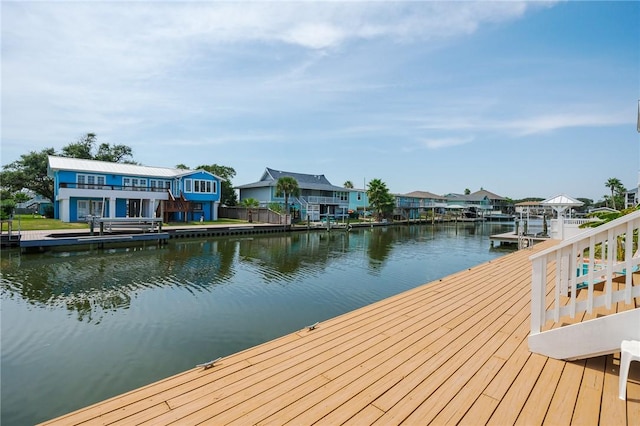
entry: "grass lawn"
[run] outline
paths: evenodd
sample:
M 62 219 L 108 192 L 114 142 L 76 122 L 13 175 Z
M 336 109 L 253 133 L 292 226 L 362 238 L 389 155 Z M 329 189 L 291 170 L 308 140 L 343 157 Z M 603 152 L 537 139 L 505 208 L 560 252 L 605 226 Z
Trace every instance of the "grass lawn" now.
M 56 219 L 49 219 L 36 215 L 30 215 L 16 215 L 13 220 L 13 231 L 24 230 L 46 230 L 69 229 L 88 229 L 88 223 L 66 223 Z M 8 224 L 6 221 L 2 221 L 2 232 L 8 231 Z

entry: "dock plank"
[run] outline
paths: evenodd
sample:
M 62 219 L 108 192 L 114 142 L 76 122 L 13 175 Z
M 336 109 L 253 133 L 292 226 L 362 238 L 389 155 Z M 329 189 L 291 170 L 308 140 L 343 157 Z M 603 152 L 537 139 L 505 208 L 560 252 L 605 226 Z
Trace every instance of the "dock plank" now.
M 600 415 L 604 377 L 604 372 L 606 357 L 599 357 L 597 358 L 591 358 L 586 360 L 586 366 L 579 391 L 579 396 L 572 421 L 576 424 L 585 425 L 597 425 L 601 422 Z
M 619 372 L 619 359 L 615 360 L 613 355 L 606 356 L 606 362 L 603 393 L 602 397 L 600 417 L 610 424 L 626 424 L 626 419 L 625 407 L 626 402 L 618 398 Z M 640 416 L 636 418 L 640 419 Z

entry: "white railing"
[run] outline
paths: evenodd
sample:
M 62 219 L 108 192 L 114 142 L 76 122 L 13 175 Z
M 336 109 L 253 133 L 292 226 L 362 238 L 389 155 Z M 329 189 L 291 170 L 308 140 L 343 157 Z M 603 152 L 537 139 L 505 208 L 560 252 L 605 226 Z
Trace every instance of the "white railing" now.
M 632 303 L 632 298 L 640 296 L 640 285 L 633 285 L 633 272 L 637 272 L 640 261 L 640 253 L 638 249 L 638 231 L 640 227 L 640 210 L 603 225 L 594 228 L 530 257 L 532 264 L 531 334 L 540 333 L 547 320 L 558 322 L 561 317 L 569 317 L 574 318 L 577 313 L 592 313 L 595 308 L 605 306 L 608 310 L 616 302 Z M 551 301 L 546 301 L 548 274 L 555 268 Z M 613 290 L 613 279 L 624 285 L 623 289 Z M 587 297 L 576 298 L 579 291 L 587 291 Z M 598 295 L 594 292 L 596 285 L 603 288 Z
M 587 223 L 601 221 L 596 218 L 582 218 L 578 219 L 574 218 L 561 218 L 559 219 L 551 219 L 550 224 L 550 234 L 553 239 L 567 240 L 585 232 L 588 230 L 580 227 Z
M 332 204 L 343 205 L 348 206 L 348 200 L 341 199 L 337 197 L 312 196 L 300 197 L 304 199 L 310 204 Z
M 597 221 L 597 219 L 589 218 L 564 218 L 564 224 L 567 225 L 579 225 L 577 226 L 583 225 L 587 223 Z
M 447 204 L 446 202 L 426 201 L 425 201 L 420 203 L 420 207 L 427 208 L 444 208 L 448 205 Z

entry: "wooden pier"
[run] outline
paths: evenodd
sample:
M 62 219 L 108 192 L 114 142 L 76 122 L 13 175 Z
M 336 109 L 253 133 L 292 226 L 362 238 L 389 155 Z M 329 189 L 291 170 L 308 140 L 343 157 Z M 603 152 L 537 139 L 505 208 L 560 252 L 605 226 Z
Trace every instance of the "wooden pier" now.
M 640 363 L 631 363 L 626 401 L 618 400 L 618 376 L 619 354 L 571 362 L 562 361 L 531 353 L 527 345 L 530 323 L 531 255 L 558 242 L 547 241 L 444 278 L 354 311 L 216 361 L 208 368 L 196 368 L 50 421 L 50 425 L 103 424 L 207 424 L 216 425 L 291 424 L 298 425 L 321 424 L 385 425 L 468 424 L 632 425 L 640 419 Z M 583 315 L 572 321 L 583 321 L 601 314 L 600 310 L 590 315 Z M 637 297 L 633 306 L 616 305 L 616 309 L 628 309 L 640 306 Z M 203 361 L 216 358 L 216 354 L 202 354 Z
M 152 242 L 161 243 L 166 242 L 169 238 L 168 232 L 138 233 L 127 232 L 121 233 L 114 233 L 99 235 L 92 235 L 88 232 L 71 232 L 67 230 L 58 232 L 50 231 L 22 231 L 19 246 L 22 251 L 39 250 L 44 250 L 55 247 L 82 246 L 88 245 L 90 246 L 103 247 L 107 244 L 126 243 L 135 243 Z
M 500 244 L 509 244 L 517 246 L 522 243 L 522 240 L 526 241 L 526 245 L 530 245 L 537 244 L 541 242 L 548 241 L 550 237 L 545 237 L 532 235 L 528 235 L 520 236 L 512 232 L 506 232 L 508 233 L 497 234 L 489 236 L 492 247 L 496 242 Z

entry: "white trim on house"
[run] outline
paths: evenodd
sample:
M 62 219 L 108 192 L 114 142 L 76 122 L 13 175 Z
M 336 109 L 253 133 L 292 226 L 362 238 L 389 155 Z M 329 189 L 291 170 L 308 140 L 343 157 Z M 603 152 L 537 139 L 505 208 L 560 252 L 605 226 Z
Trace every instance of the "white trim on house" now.
M 217 194 L 217 182 L 208 180 L 201 179 L 185 178 L 184 181 L 184 192 L 187 193 Z
M 76 180 L 77 188 L 95 188 L 100 186 L 104 187 L 106 184 L 106 175 L 101 175 L 81 173 L 76 173 Z

